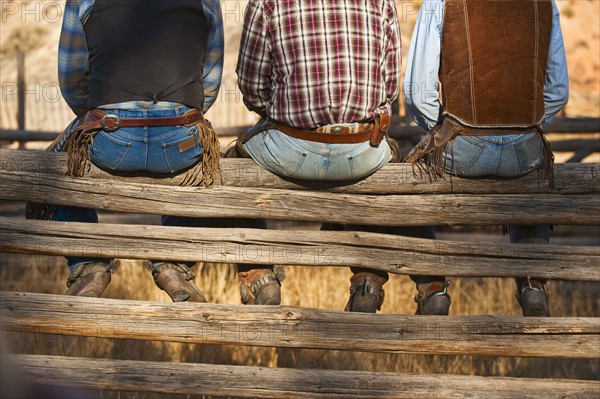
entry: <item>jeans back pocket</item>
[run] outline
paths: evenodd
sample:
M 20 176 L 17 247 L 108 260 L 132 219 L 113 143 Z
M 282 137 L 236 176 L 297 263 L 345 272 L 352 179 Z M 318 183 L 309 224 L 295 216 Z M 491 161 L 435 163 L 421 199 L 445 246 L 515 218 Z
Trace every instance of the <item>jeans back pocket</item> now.
M 459 136 L 449 142 L 444 152 L 445 167 L 445 171 L 450 174 L 465 177 L 480 177 L 492 175 L 497 168 L 493 150 L 483 154 L 487 144 L 476 138 L 467 136 Z
M 515 173 L 516 176 L 524 175 L 540 168 L 543 163 L 544 159 L 540 137 L 536 134 L 529 134 L 531 135 L 525 136 L 521 139 L 517 140 L 512 144 L 518 161 L 518 173 Z
M 199 142 L 197 127 L 193 127 L 193 130 L 186 131 L 186 135 L 178 135 L 172 138 L 170 141 L 162 143 L 162 147 L 168 169 L 168 172 L 173 173 L 180 171 L 194 165 L 200 161 L 202 157 L 202 148 Z
M 99 131 L 94 135 L 91 152 L 91 158 L 93 163 L 102 168 L 114 171 L 120 170 L 120 167 L 127 155 L 131 146 L 131 142 L 122 140 L 115 137 L 109 133 L 103 131 Z

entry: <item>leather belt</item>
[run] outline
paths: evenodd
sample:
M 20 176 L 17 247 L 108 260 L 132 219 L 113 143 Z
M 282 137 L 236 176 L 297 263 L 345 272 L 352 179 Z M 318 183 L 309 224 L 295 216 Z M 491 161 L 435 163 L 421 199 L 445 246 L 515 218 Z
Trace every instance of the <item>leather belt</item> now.
M 93 109 L 88 112 L 84 118 L 83 123 L 79 128 L 84 132 L 96 130 L 103 130 L 107 132 L 113 132 L 122 127 L 151 127 L 168 126 L 183 125 L 190 126 L 204 120 L 202 113 L 196 109 L 189 110 L 182 116 L 178 117 L 156 118 L 122 118 L 112 114 L 108 114 L 100 109 Z
M 337 126 L 330 129 L 330 133 L 323 133 L 321 128 L 314 130 L 304 130 L 293 128 L 270 119 L 265 130 L 271 128 L 278 130 L 292 137 L 304 140 L 334 144 L 346 144 L 359 143 L 368 141 L 372 147 L 378 147 L 390 126 L 391 117 L 387 114 L 379 114 L 373 122 L 360 124 L 358 133 L 353 133 L 354 128 L 346 126 Z

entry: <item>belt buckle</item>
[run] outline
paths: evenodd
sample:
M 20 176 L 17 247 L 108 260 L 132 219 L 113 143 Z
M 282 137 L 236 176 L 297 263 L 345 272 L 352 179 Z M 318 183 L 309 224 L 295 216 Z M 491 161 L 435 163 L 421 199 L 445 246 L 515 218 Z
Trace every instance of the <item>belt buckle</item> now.
M 102 117 L 100 121 L 101 126 L 104 131 L 109 132 L 113 132 L 119 129 L 121 124 L 120 117 L 117 116 L 113 114 L 107 114 Z M 111 120 L 114 121 L 114 126 L 107 126 L 106 122 Z
M 339 134 L 343 134 L 343 127 L 338 125 L 333 125 L 330 130 L 330 133 L 335 135 Z
M 328 125 L 322 126 L 317 129 L 317 132 L 327 134 L 333 134 L 335 135 L 344 134 L 344 126 L 342 126 L 338 124 L 330 124 Z

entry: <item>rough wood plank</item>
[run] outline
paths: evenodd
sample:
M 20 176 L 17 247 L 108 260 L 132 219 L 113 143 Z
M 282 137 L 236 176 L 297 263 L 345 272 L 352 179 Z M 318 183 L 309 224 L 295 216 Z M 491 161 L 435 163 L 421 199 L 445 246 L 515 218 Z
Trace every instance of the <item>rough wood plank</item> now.
M 22 130 L 0 129 L 0 139 L 5 140 L 11 142 L 16 141 L 20 142 L 43 141 L 51 141 L 58 137 L 59 132 L 38 131 Z
M 596 152 L 600 152 L 600 140 L 597 138 L 590 139 L 576 139 L 558 140 L 551 143 L 551 147 L 553 151 L 564 152 L 569 152 L 588 151 L 589 153 Z
M 0 176 L 2 186 L 1 199 L 78 206 L 117 211 L 197 217 L 228 217 L 380 225 L 402 225 L 406 226 L 441 225 L 561 224 L 568 225 L 600 225 L 600 195 L 560 195 L 556 194 L 536 195 L 502 194 L 473 196 L 466 194 L 410 196 L 404 195 L 380 196 L 277 189 L 228 187 L 195 188 L 92 179 L 75 179 L 63 176 L 1 171 Z
M 506 243 L 510 240 L 506 235 L 494 234 L 490 232 L 483 232 L 483 233 L 472 231 L 473 232 L 463 231 L 436 231 L 436 239 L 443 240 L 466 242 L 474 242 L 483 243 L 487 242 Z M 584 232 L 575 231 L 570 235 L 564 235 L 565 233 L 561 230 L 561 235 L 557 235 L 556 229 L 551 235 L 550 245 L 555 246 L 600 246 L 600 230 L 586 236 Z
M 579 163 L 592 154 L 592 151 L 586 150 L 579 150 L 570 158 L 565 162 L 568 163 Z
M 491 398 L 516 398 L 523 399 L 554 398 L 590 398 L 595 396 L 600 388 L 600 383 L 596 381 L 463 376 L 459 375 L 427 375 L 365 372 L 340 370 L 297 369 L 182 363 L 175 363 L 33 355 L 10 356 L 12 361 L 23 369 L 35 383 L 97 390 L 151 392 L 164 394 L 233 396 L 247 398 L 338 398 L 342 399 L 359 398 L 371 399 L 390 398 Z
M 485 316 L 457 316 L 453 317 L 375 314 L 366 314 L 285 306 L 259 306 L 131 301 L 29 293 L 0 292 L 0 320 L 5 341 L 11 334 L 44 333 L 110 338 L 180 342 L 343 350 L 374 352 L 469 355 L 566 358 L 597 358 L 599 354 L 600 324 L 598 318 L 532 318 Z
M 594 117 L 574 118 L 560 117 L 554 119 L 550 125 L 544 129 L 548 133 L 595 133 L 600 132 L 600 118 Z
M 333 192 L 363 194 L 419 194 L 423 193 L 444 194 L 448 193 L 505 194 L 549 193 L 564 194 L 585 194 L 600 193 L 600 164 L 558 164 L 554 166 L 554 186 L 550 187 L 549 181 L 542 181 L 536 173 L 516 179 L 463 179 L 449 175 L 443 180 L 430 182 L 427 176 L 415 174 L 411 165 L 405 164 L 388 164 L 366 179 L 351 184 L 324 182 L 296 182 L 287 181 L 258 166 L 254 161 L 246 159 L 222 159 L 222 180 L 217 179 L 216 185 L 243 187 L 257 187 L 287 189 L 317 189 Z M 64 176 L 66 172 L 66 155 L 39 151 L 0 150 L 0 170 L 20 172 L 30 172 L 37 175 L 52 174 Z M 93 166 L 89 174 L 90 177 L 109 180 L 172 185 L 179 185 L 181 176 L 159 178 L 155 177 L 126 176 L 122 177 L 107 173 Z
M 24 220 L 0 217 L 0 250 L 6 252 L 57 255 L 97 256 L 142 259 L 160 259 L 178 261 L 199 261 L 233 263 L 309 265 L 314 266 L 358 266 L 400 274 L 463 276 L 516 277 L 534 276 L 539 278 L 600 281 L 600 247 L 565 247 L 550 245 L 448 242 L 363 232 L 352 232 L 200 228 L 74 223 Z

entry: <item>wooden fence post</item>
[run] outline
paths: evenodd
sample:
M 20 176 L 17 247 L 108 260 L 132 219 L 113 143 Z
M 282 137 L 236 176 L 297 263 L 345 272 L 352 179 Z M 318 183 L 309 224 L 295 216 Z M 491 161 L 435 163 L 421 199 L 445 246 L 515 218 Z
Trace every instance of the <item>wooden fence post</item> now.
M 17 51 L 16 55 L 17 71 L 17 87 L 18 105 L 17 122 L 19 130 L 25 130 L 25 54 L 21 51 Z M 25 149 L 25 142 L 19 141 L 19 149 Z

